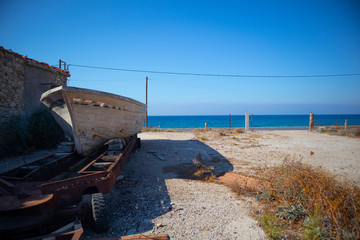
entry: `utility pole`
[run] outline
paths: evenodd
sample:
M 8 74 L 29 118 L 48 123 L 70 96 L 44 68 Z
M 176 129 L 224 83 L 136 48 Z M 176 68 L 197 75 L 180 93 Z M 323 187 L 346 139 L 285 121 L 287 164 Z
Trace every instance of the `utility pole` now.
M 148 126 L 148 78 L 146 75 L 146 129 Z

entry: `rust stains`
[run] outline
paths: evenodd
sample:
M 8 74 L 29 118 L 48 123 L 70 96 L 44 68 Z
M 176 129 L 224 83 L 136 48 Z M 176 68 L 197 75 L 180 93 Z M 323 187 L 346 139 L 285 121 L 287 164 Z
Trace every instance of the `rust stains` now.
M 93 134 L 92 139 L 94 140 L 97 136 L 97 138 L 102 139 L 102 137 L 101 136 L 97 134 Z

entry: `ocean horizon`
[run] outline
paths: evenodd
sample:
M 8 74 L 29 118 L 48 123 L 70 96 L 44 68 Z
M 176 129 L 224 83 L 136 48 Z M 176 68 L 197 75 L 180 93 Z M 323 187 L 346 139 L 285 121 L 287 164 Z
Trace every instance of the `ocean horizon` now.
M 161 116 L 148 116 L 148 126 L 168 129 L 169 128 L 204 128 L 206 122 L 208 128 L 230 128 L 230 115 L 171 115 L 167 116 L 163 115 Z M 249 127 L 305 127 L 309 126 L 309 114 L 289 115 L 250 115 L 249 120 Z M 348 126 L 360 125 L 360 114 L 314 114 L 314 126 L 344 126 L 346 119 L 348 122 Z M 245 128 L 245 115 L 231 115 L 231 128 Z

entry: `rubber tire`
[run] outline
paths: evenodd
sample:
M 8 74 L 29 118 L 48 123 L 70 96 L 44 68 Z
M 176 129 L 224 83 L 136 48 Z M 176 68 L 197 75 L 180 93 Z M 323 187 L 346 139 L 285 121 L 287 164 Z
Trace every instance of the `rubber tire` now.
M 109 225 L 106 212 L 106 206 L 103 194 L 101 193 L 96 193 L 91 195 L 91 205 L 92 209 L 93 225 L 94 231 L 98 233 L 107 232 L 109 228 Z

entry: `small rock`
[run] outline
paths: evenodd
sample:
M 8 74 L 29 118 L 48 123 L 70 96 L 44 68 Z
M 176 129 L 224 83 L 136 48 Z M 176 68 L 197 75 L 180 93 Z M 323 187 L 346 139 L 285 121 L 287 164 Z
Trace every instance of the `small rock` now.
M 119 175 L 116 180 L 116 181 L 120 181 L 124 179 L 124 176 L 123 175 Z
M 166 226 L 166 225 L 161 224 L 163 223 L 160 223 L 156 224 L 156 227 L 159 228 Z

